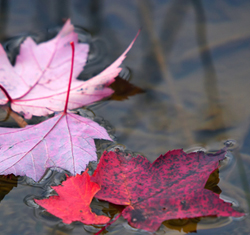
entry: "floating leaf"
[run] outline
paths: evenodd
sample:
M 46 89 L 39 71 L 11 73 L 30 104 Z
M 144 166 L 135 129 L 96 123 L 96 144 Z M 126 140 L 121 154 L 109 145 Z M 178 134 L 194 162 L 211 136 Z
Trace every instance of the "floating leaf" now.
M 219 161 L 225 159 L 225 150 L 221 150 L 215 154 L 206 154 L 203 152 L 196 152 L 187 154 L 181 150 L 172 150 L 161 156 L 152 164 L 145 158 L 139 155 L 135 158 L 120 151 L 112 152 L 104 152 L 96 169 L 91 180 L 101 185 L 101 190 L 94 196 L 99 199 L 108 201 L 115 204 L 123 205 L 127 205 L 122 214 L 133 227 L 150 231 L 156 231 L 163 221 L 173 219 L 191 218 L 205 216 L 242 216 L 245 214 L 236 211 L 232 208 L 230 203 L 227 203 L 220 199 L 218 195 L 204 188 L 209 175 L 219 167 Z
M 120 66 L 134 42 L 135 38 L 123 54 L 112 64 L 99 74 L 95 76 L 87 81 L 81 81 L 76 79 L 82 70 L 86 62 L 89 48 L 87 44 L 78 43 L 78 36 L 74 32 L 74 28 L 69 19 L 56 37 L 49 41 L 37 45 L 29 36 L 21 45 L 20 48 L 20 54 L 17 56 L 15 66 L 11 65 L 5 52 L 1 44 L 0 47 L 0 83 L 3 93 L 0 91 L 0 104 L 5 104 L 9 101 L 13 110 L 20 113 L 24 113 L 26 118 L 30 118 L 34 115 L 39 116 L 44 116 L 52 113 L 56 111 L 62 111 L 65 103 L 65 98 L 67 93 L 68 73 L 70 66 L 71 57 L 69 52 L 71 51 L 70 42 L 73 41 L 76 47 L 74 71 L 70 94 L 70 98 L 68 104 L 68 109 L 73 109 L 88 105 L 112 94 L 113 90 L 108 87 L 114 80 L 121 70 Z
M 0 173 L 5 174 L 26 175 L 38 181 L 49 167 L 58 167 L 69 171 L 74 175 L 85 170 L 87 164 L 91 161 L 96 161 L 97 159 L 94 138 L 111 140 L 105 129 L 98 124 L 91 120 L 72 113 L 67 113 L 67 108 L 72 77 L 74 60 L 74 47 L 72 42 L 72 58 L 70 78 L 66 100 L 63 112 L 39 124 L 22 128 L 0 128 Z
M 98 216 L 91 211 L 90 204 L 94 195 L 100 190 L 100 186 L 95 183 L 90 181 L 90 177 L 86 170 L 82 175 L 77 175 L 73 177 L 67 177 L 66 181 L 61 184 L 63 185 L 51 187 L 57 192 L 58 196 L 52 196 L 46 199 L 39 200 L 35 199 L 35 202 L 44 208 L 49 212 L 54 215 L 62 219 L 64 223 L 68 224 L 74 221 L 80 221 L 86 224 L 104 224 L 111 220 L 107 217 L 102 215 Z

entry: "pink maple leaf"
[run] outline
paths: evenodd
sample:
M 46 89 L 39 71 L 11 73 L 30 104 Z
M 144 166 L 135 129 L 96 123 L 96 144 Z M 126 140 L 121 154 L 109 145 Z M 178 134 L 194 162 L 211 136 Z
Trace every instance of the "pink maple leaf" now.
M 5 52 L 1 44 L 0 47 L 0 83 L 7 91 L 10 96 L 6 98 L 0 92 L 0 104 L 6 104 L 9 100 L 14 111 L 24 113 L 25 118 L 30 118 L 34 115 L 39 116 L 44 116 L 52 113 L 56 111 L 62 111 L 65 103 L 65 98 L 67 93 L 68 75 L 67 71 L 70 66 L 70 42 L 73 41 L 76 48 L 74 70 L 68 106 L 69 109 L 73 109 L 88 105 L 112 94 L 113 90 L 107 87 L 112 83 L 121 70 L 120 65 L 125 58 L 127 53 L 133 45 L 135 38 L 123 54 L 112 64 L 99 74 L 95 76 L 87 81 L 81 81 L 76 79 L 82 70 L 86 62 L 89 46 L 86 44 L 78 43 L 78 37 L 74 31 L 74 28 L 69 19 L 56 37 L 51 40 L 37 45 L 29 36 L 20 47 L 20 54 L 17 56 L 15 66 L 11 65 Z
M 67 113 L 67 106 L 69 98 L 70 86 L 72 78 L 73 64 L 74 55 L 72 55 L 72 59 L 70 79 L 65 106 L 63 112 L 39 124 L 26 126 L 25 128 L 0 128 L 0 174 L 26 175 L 38 181 L 44 173 L 48 167 L 59 167 L 68 170 L 74 175 L 84 170 L 89 161 L 96 161 L 97 159 L 94 139 L 104 139 L 111 140 L 105 129 L 98 124 L 91 120 L 72 113 Z

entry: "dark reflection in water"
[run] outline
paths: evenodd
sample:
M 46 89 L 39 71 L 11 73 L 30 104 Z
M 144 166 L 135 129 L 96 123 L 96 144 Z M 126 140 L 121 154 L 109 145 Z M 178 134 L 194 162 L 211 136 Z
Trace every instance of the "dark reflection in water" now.
M 9 175 L 5 176 L 3 175 L 1 176 L 0 177 L 0 201 L 2 201 L 7 194 L 15 187 L 17 187 L 17 177 L 13 175 Z
M 210 119 L 210 126 L 205 128 L 207 128 L 210 130 L 218 130 L 224 129 L 223 112 L 223 107 L 221 107 L 219 95 L 217 85 L 217 80 L 218 80 L 212 58 L 207 41 L 206 24 L 206 18 L 204 9 L 201 1 L 190 0 L 194 8 L 196 16 L 196 26 L 197 40 L 199 48 L 200 56 L 201 60 L 204 70 L 204 86 L 206 94 L 208 100 L 208 104 L 207 119 Z
M 8 1 L 6 0 L 1 0 L 0 3 L 0 23 L 1 21 L 0 26 L 0 32 L 3 32 L 0 35 L 0 39 L 1 41 L 5 39 L 4 36 L 6 25 L 7 16 L 8 8 Z
M 249 211 L 250 154 L 249 141 L 250 112 L 249 105 L 250 43 L 249 16 L 250 4 L 247 0 L 198 1 L 193 0 L 181 1 L 141 0 L 133 1 L 111 0 L 107 1 L 93 0 L 56 0 L 52 1 L 26 0 L 18 0 L 12 1 L 0 0 L 0 40 L 7 47 L 15 49 L 18 54 L 18 46 L 26 35 L 33 35 L 37 41 L 43 41 L 54 36 L 66 19 L 70 17 L 79 30 L 85 32 L 83 41 L 93 43 L 90 55 L 89 64 L 81 75 L 84 80 L 102 70 L 121 54 L 142 26 L 142 31 L 124 63 L 128 68 L 130 82 L 146 92 L 122 101 L 108 100 L 89 107 L 94 116 L 101 116 L 111 124 L 108 128 L 116 138 L 117 142 L 131 150 L 141 152 L 152 161 L 169 150 L 174 148 L 199 149 L 221 149 L 224 139 L 234 139 L 238 144 L 232 153 L 233 162 L 221 170 L 219 186 L 217 175 L 211 186 L 218 194 L 222 190 L 221 196 L 237 203 L 244 211 Z M 100 229 L 78 223 L 66 226 L 57 219 L 50 217 L 52 223 L 47 223 L 46 216 L 43 220 L 39 213 L 45 213 L 28 206 L 22 201 L 30 195 L 43 195 L 45 189 L 26 184 L 22 181 L 5 196 L 0 204 L 1 213 L 0 226 L 3 234 L 48 234 L 52 235 L 67 234 L 92 234 Z M 213 218 L 178 221 L 169 221 L 163 224 L 156 234 L 181 234 L 196 230 L 198 234 L 250 234 L 249 216 L 241 220 L 230 219 L 222 220 Z M 147 234 L 149 233 L 132 229 L 122 217 L 106 231 L 110 234 Z M 115 215 L 117 209 L 94 201 L 95 210 Z M 6 43 L 7 38 L 21 39 L 16 45 Z M 107 143 L 96 141 L 97 146 L 101 149 L 108 147 Z M 14 126 L 15 122 L 11 118 L 1 126 Z M 0 115 L 3 120 L 6 115 L 5 111 L 1 111 Z M 191 224 L 190 229 L 183 226 L 187 224 Z M 98 156 L 102 155 L 100 149 Z M 2 191 L 7 193 L 9 189 Z M 41 120 L 36 119 L 33 123 Z
M 150 3 L 149 1 L 141 2 L 143 1 L 137 1 L 140 14 L 142 21 L 142 25 L 146 25 L 146 31 L 148 35 L 144 38 L 149 38 L 150 40 L 149 44 L 152 44 L 148 47 L 152 48 L 152 54 L 146 55 L 145 58 L 145 68 L 149 62 L 147 59 L 150 58 L 150 59 L 155 58 L 156 65 L 156 69 L 152 71 L 152 75 L 148 77 L 154 80 L 152 81 L 155 85 L 164 79 L 166 80 L 168 87 L 168 92 L 173 103 L 176 113 L 177 118 L 180 124 L 188 144 L 194 144 L 193 138 L 185 119 L 185 114 L 182 102 L 176 91 L 174 81 L 172 77 L 167 68 L 168 60 L 176 36 L 178 32 L 181 27 L 185 13 L 188 9 L 188 1 L 176 1 L 171 4 L 170 8 L 166 14 L 167 17 L 163 20 L 164 34 L 162 38 L 167 38 L 163 44 L 156 34 L 153 24 L 153 21 Z M 160 71 L 159 77 L 155 73 L 156 71 Z M 167 110 L 167 107 L 161 107 Z M 151 52 L 151 50 L 148 51 Z M 159 81 L 156 80 L 159 79 Z

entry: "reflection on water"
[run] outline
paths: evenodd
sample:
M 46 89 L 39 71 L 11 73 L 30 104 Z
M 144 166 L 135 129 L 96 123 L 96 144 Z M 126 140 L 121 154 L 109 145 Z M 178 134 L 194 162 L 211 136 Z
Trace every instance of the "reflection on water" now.
M 204 88 L 207 98 L 208 102 L 207 119 L 209 119 L 209 126 L 205 127 L 211 131 L 224 129 L 223 107 L 221 107 L 217 83 L 218 78 L 217 77 L 215 68 L 211 54 L 208 44 L 207 39 L 206 21 L 205 12 L 201 1 L 196 1 L 192 0 L 191 2 L 194 7 L 196 19 L 196 34 L 200 57 L 203 66 L 204 74 Z
M 221 149 L 226 139 L 232 139 L 238 142 L 232 153 L 231 160 L 220 171 L 220 182 L 216 171 L 212 182 L 208 183 L 210 189 L 235 200 L 243 210 L 249 211 L 250 193 L 249 189 L 250 175 L 250 155 L 249 140 L 250 114 L 249 104 L 250 45 L 249 18 L 250 2 L 245 0 L 202 1 L 198 0 L 154 1 L 150 0 L 124 1 L 118 0 L 100 1 L 96 0 L 78 1 L 56 0 L 52 1 L 26 0 L 7 1 L 3 0 L 0 3 L 0 39 L 8 50 L 15 50 L 18 54 L 18 46 L 25 35 L 34 35 L 39 42 L 53 36 L 63 23 L 64 19 L 70 17 L 82 36 L 81 40 L 89 42 L 91 46 L 89 63 L 81 76 L 85 79 L 99 72 L 120 55 L 142 26 L 142 31 L 124 63 L 129 69 L 131 75 L 130 82 L 146 91 L 123 101 L 107 100 L 89 107 L 93 115 L 92 117 L 102 120 L 118 143 L 125 146 L 130 150 L 141 152 L 151 161 L 173 148 L 194 149 L 198 146 L 209 150 Z M 44 212 L 27 205 L 34 195 L 44 195 L 48 188 L 31 186 L 23 180 L 5 196 L 0 204 L 1 214 L 0 226 L 4 234 L 85 234 L 92 234 L 100 229 L 92 226 L 87 226 L 77 223 L 67 226 L 63 225 L 57 218 L 46 219 L 48 214 L 42 219 Z M 156 234 L 182 234 L 196 230 L 198 234 L 211 234 L 211 230 L 216 234 L 250 234 L 249 216 L 241 220 L 212 218 L 165 222 Z M 108 234 L 150 234 L 131 228 L 123 218 L 119 218 L 108 230 Z M 113 216 L 120 210 L 109 205 L 100 204 L 94 201 L 93 206 L 101 213 L 109 213 Z M 100 155 L 102 150 L 110 146 L 106 143 L 96 141 Z M 1 126 L 11 126 L 16 125 L 11 117 Z M 1 119 L 5 118 L 6 112 L 1 110 Z M 14 40 L 6 40 L 15 37 Z
M 13 175 L 9 175 L 7 176 L 0 176 L 0 201 L 2 201 L 7 194 L 15 187 L 17 187 L 17 177 Z

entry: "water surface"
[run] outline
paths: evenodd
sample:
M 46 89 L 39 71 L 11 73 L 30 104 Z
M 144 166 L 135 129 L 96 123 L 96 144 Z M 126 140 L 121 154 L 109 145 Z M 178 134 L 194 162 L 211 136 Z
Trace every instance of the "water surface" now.
M 96 52 L 93 63 L 83 76 L 88 77 L 99 72 L 118 57 L 125 49 L 137 33 L 138 29 L 143 29 L 123 65 L 130 69 L 130 82 L 142 88 L 146 91 L 123 101 L 107 100 L 88 107 L 96 116 L 105 118 L 115 129 L 116 141 L 132 151 L 141 153 L 152 161 L 169 150 L 179 148 L 189 151 L 199 148 L 214 150 L 222 148 L 224 141 L 230 139 L 236 142 L 230 163 L 221 170 L 219 187 L 222 189 L 222 198 L 228 198 L 245 211 L 249 212 L 250 152 L 250 111 L 249 107 L 250 67 L 250 37 L 249 20 L 250 3 L 246 0 L 203 1 L 199 0 L 152 1 L 148 0 L 126 1 L 117 0 L 99 1 L 58 0 L 51 1 L 25 0 L 7 1 L 1 0 L 0 5 L 0 38 L 3 43 L 12 38 L 35 34 L 40 40 L 46 40 L 48 36 L 61 27 L 63 19 L 70 18 L 74 24 L 85 29 L 96 47 Z M 7 235 L 46 234 L 52 235 L 73 234 L 91 234 L 99 229 L 92 226 L 84 226 L 78 223 L 66 226 L 57 219 L 26 203 L 32 195 L 42 196 L 46 189 L 29 185 L 23 178 L 20 181 L 0 203 L 1 216 L 0 223 L 2 233 Z M 204 219 L 200 220 L 165 222 L 156 234 L 184 234 L 188 231 L 197 230 L 197 234 L 237 234 L 241 235 L 250 233 L 249 216 L 243 219 Z M 109 230 L 108 234 L 147 234 L 149 233 L 131 228 L 124 219 L 120 218 Z M 111 215 L 114 210 L 111 205 L 94 202 L 94 206 L 100 209 L 107 209 Z M 10 119 L 1 126 L 14 126 L 14 121 Z M 191 229 L 187 229 L 183 224 L 191 224 Z

